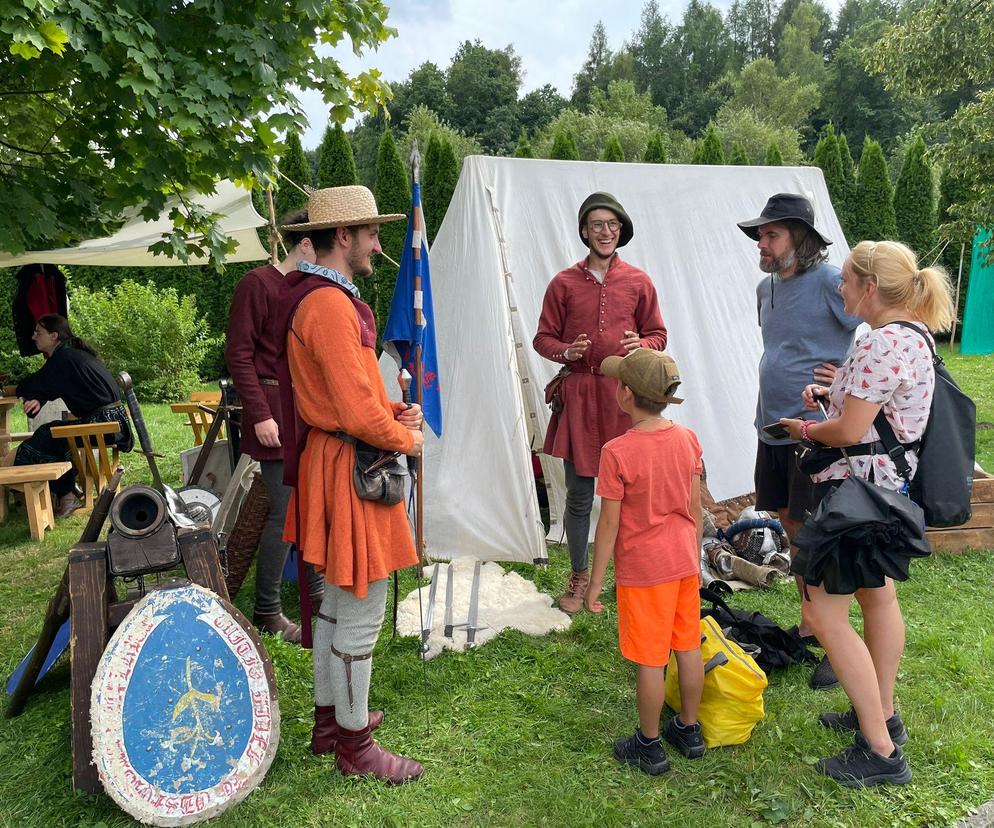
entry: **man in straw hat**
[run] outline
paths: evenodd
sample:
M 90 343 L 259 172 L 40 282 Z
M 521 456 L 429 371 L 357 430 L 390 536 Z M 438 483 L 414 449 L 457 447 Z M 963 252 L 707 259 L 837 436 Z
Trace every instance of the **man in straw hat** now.
M 828 263 L 826 249 L 832 242 L 815 228 L 813 206 L 803 195 L 781 193 L 771 196 L 759 216 L 736 225 L 759 245 L 759 268 L 770 275 L 757 285 L 757 307 L 764 348 L 759 367 L 759 392 L 755 424 L 759 438 L 755 471 L 756 509 L 777 513 L 789 537 L 793 537 L 814 505 L 814 486 L 809 477 L 798 470 L 796 462 L 797 442 L 787 438 L 777 438 L 763 431 L 764 426 L 777 423 L 781 417 L 804 417 L 802 390 L 812 381 L 830 384 L 836 367 L 845 359 L 860 319 L 846 314 L 839 290 L 840 269 Z M 827 657 L 817 668 L 810 682 L 814 689 L 829 689 L 838 683 Z M 802 604 L 802 614 L 798 632 L 811 643 L 818 643 L 810 635 Z
M 610 194 L 596 191 L 585 199 L 578 210 L 578 233 L 589 255 L 555 276 L 547 287 L 537 331 L 532 344 L 541 356 L 565 366 L 569 371 L 560 388 L 562 408 L 550 418 L 543 451 L 564 461 L 567 489 L 564 522 L 572 569 L 558 607 L 570 614 L 580 611 L 589 579 L 588 542 L 594 487 L 602 446 L 628 429 L 632 419 L 615 404 L 616 380 L 602 375 L 599 365 L 606 356 L 623 355 L 639 347 L 662 350 L 668 341 L 654 286 L 645 272 L 621 260 L 616 251 L 634 237 L 634 224 L 622 205 Z
M 308 198 L 307 221 L 284 226 L 284 232 L 307 231 L 315 254 L 314 263 L 304 260 L 284 279 L 277 325 L 285 345 L 279 377 L 283 397 L 285 481 L 294 487 L 286 525 L 286 536 L 297 544 L 305 560 L 322 572 L 327 583 L 315 626 L 313 657 L 315 688 L 315 721 L 310 748 L 317 754 L 335 752 L 338 769 L 345 775 L 371 775 L 396 785 L 420 777 L 421 764 L 386 751 L 370 738 L 384 717 L 381 711 L 368 711 L 372 652 L 383 620 L 388 578 L 392 571 L 416 564 L 417 558 L 403 502 L 392 505 L 358 498 L 353 483 L 355 439 L 391 452 L 418 456 L 423 445 L 421 408 L 390 403 L 377 366 L 375 320 L 370 307 L 361 300 L 355 278 L 372 276 L 371 255 L 382 252 L 378 239 L 380 223 L 406 218 L 402 215 L 379 215 L 373 195 L 363 186 L 349 186 L 318 190 Z
M 289 252 L 281 262 L 249 270 L 238 283 L 232 296 L 226 342 L 225 361 L 241 401 L 241 451 L 260 463 L 263 480 L 270 505 L 268 517 L 259 545 L 255 580 L 256 590 L 253 621 L 264 633 L 281 634 L 290 643 L 300 643 L 301 627 L 283 615 L 280 592 L 283 571 L 289 548 L 282 538 L 290 490 L 283 482 L 283 454 L 280 425 L 282 417 L 277 369 L 277 355 L 283 348 L 272 321 L 276 314 L 280 290 L 285 274 L 295 269 L 299 261 L 315 262 L 314 248 L 306 231 L 285 231 L 282 235 Z M 311 566 L 307 566 L 308 587 L 312 603 L 320 604 L 325 579 Z M 307 222 L 307 211 L 297 211 L 284 217 L 283 224 Z

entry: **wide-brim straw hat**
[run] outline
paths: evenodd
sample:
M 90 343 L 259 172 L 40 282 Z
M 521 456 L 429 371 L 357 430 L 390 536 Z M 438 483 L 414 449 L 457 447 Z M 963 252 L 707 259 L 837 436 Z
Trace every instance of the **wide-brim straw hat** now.
M 294 231 L 322 229 L 357 225 L 378 224 L 406 219 L 406 214 L 379 214 L 374 196 L 368 188 L 360 185 L 353 185 L 316 190 L 309 197 L 307 207 L 308 223 L 283 225 L 281 229 Z

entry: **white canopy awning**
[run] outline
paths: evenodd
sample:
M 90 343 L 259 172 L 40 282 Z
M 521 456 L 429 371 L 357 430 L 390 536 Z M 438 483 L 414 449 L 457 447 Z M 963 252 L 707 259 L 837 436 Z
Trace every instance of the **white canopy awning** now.
M 169 214 L 177 202 L 171 200 L 156 220 L 144 221 L 135 209 L 117 232 L 107 237 L 84 241 L 76 247 L 41 251 L 32 251 L 16 256 L 0 251 L 0 267 L 9 267 L 35 263 L 47 263 L 59 265 L 73 265 L 150 267 L 183 265 L 180 260 L 162 255 L 155 255 L 148 249 L 174 230 Z M 238 243 L 237 250 L 226 259 L 230 262 L 257 261 L 267 259 L 268 255 L 259 241 L 256 229 L 267 224 L 253 207 L 250 191 L 227 180 L 218 182 L 212 195 L 193 195 L 188 198 L 206 209 L 222 216 L 219 223 L 222 231 Z M 204 264 L 206 260 L 204 256 L 193 256 L 188 264 Z M 191 237 L 189 241 L 195 241 L 201 237 Z

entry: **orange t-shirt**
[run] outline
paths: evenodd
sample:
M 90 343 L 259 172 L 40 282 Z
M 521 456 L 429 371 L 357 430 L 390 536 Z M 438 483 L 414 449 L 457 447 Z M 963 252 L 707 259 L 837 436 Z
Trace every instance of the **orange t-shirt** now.
M 606 444 L 602 450 L 596 493 L 605 499 L 621 501 L 619 528 L 614 551 L 615 581 L 621 586 L 650 586 L 691 576 L 699 571 L 696 518 L 691 512 L 693 476 L 702 474 L 702 451 L 696 433 L 674 422 L 671 427 L 652 431 L 632 429 Z

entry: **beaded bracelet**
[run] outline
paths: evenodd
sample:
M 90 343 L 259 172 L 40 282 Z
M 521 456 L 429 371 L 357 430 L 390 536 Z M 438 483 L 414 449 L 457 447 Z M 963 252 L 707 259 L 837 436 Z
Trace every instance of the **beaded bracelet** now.
M 817 423 L 819 421 L 811 420 L 804 420 L 801 424 L 801 430 L 800 435 L 802 441 L 811 442 L 813 441 L 808 432 L 809 427 Z

